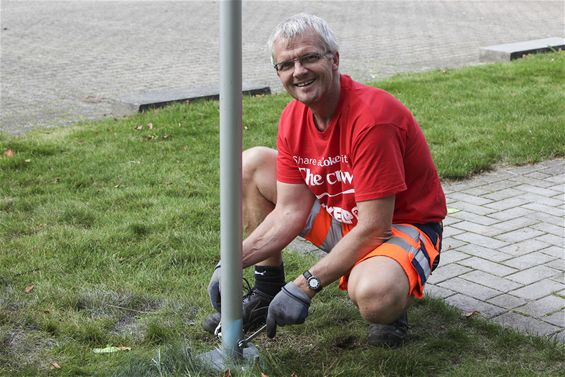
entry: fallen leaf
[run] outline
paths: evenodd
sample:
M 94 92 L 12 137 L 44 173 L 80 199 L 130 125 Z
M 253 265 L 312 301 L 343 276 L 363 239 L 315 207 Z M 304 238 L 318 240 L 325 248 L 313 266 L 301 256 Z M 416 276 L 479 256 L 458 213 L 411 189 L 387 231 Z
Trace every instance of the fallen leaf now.
M 31 159 L 28 159 L 24 160 L 24 162 L 29 163 L 31 162 Z
M 9 148 L 5 150 L 3 154 L 5 154 L 3 155 L 9 158 L 14 157 L 14 151 L 10 148 Z
M 261 373 L 261 377 L 269 377 L 269 376 L 262 372 Z
M 297 374 L 293 372 L 291 375 L 291 377 L 298 377 L 298 375 Z
M 108 346 L 105 348 L 97 348 L 93 349 L 93 352 L 98 354 L 105 353 L 112 353 L 122 351 L 130 351 L 131 349 L 131 347 L 123 346 L 118 346 L 116 347 L 112 346 Z
M 232 377 L 231 370 L 229 369 L 225 370 L 221 375 L 221 377 Z
M 28 294 L 32 292 L 35 287 L 34 284 L 29 284 L 23 289 L 24 293 Z
M 473 311 L 465 313 L 465 317 L 467 318 L 470 318 L 480 315 L 480 312 L 475 310 L 476 311 Z
M 61 369 L 61 366 L 56 362 L 51 362 L 49 366 L 50 369 Z
M 138 125 L 133 129 L 138 130 L 142 130 L 143 129 L 143 125 Z
M 148 123 L 147 126 L 149 129 L 153 129 L 153 124 L 152 123 Z

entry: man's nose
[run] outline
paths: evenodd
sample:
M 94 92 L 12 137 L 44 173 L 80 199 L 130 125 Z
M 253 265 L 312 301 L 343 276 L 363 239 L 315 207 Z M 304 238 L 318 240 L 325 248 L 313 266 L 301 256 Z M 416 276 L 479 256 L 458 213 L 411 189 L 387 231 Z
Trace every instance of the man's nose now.
M 306 68 L 298 59 L 294 61 L 294 76 L 300 75 L 300 74 L 305 72 L 306 71 L 308 70 Z

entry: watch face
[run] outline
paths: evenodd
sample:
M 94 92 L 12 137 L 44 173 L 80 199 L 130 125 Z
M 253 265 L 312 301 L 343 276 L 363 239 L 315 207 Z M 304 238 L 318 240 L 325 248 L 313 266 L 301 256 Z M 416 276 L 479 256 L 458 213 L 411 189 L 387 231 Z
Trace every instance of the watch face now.
M 308 281 L 309 287 L 314 290 L 318 289 L 320 286 L 320 281 L 316 278 L 310 278 Z

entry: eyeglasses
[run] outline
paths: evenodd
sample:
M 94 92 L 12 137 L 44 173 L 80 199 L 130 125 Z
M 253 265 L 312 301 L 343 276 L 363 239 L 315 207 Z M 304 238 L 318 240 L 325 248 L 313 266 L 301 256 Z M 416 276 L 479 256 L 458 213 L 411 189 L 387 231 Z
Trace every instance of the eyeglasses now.
M 297 58 L 274 64 L 274 67 L 277 72 L 287 72 L 293 70 L 295 66 L 295 62 L 298 61 L 303 66 L 307 67 L 315 64 L 321 60 L 324 57 L 331 54 L 329 51 L 324 53 L 310 53 L 297 57 Z

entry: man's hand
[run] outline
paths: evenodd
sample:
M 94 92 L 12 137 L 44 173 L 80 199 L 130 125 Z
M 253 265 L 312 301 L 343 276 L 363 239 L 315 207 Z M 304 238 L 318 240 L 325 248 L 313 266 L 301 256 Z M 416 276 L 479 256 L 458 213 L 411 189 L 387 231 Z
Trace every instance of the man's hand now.
M 272 339 L 276 334 L 276 325 L 282 326 L 292 324 L 303 324 L 308 314 L 308 310 L 311 300 L 306 293 L 293 282 L 288 282 L 282 289 L 273 299 L 269 306 L 267 318 L 267 336 Z
M 219 312 L 221 307 L 220 285 L 221 271 L 221 263 L 218 263 L 216 266 L 211 278 L 210 282 L 208 286 L 208 292 L 212 306 Z

